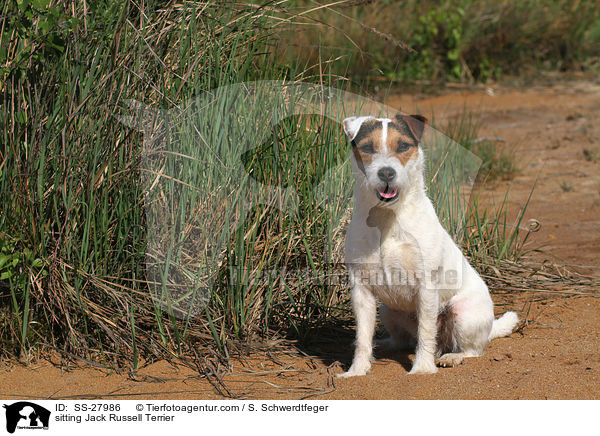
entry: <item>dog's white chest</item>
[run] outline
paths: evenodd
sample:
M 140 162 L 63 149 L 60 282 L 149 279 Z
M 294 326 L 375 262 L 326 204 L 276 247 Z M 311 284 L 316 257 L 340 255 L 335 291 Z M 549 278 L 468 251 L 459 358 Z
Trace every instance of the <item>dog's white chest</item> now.
M 422 269 L 420 251 L 416 240 L 399 225 L 391 211 L 384 209 L 371 212 L 363 225 L 357 222 L 349 232 L 346 244 L 346 259 L 351 271 L 353 281 L 357 280 L 372 292 L 388 306 L 397 310 L 414 310 L 414 299 Z

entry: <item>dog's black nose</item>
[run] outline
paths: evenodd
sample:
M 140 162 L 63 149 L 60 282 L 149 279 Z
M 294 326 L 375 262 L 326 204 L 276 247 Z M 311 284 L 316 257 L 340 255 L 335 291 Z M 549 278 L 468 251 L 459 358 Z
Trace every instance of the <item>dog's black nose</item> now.
M 395 177 L 396 173 L 394 169 L 390 167 L 384 167 L 378 170 L 378 177 L 384 182 L 388 182 L 392 181 Z

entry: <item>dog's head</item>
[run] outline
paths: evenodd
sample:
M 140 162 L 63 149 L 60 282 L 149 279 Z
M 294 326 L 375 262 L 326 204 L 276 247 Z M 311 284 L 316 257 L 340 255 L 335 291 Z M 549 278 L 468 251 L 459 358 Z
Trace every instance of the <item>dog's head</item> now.
M 404 115 L 399 113 L 392 119 L 367 117 L 351 117 L 343 120 L 344 130 L 352 145 L 353 156 L 357 171 L 358 182 L 363 183 L 365 188 L 371 191 L 374 197 L 382 204 L 392 204 L 410 187 L 411 173 L 421 172 L 423 156 L 419 149 L 419 145 L 427 120 L 419 115 Z

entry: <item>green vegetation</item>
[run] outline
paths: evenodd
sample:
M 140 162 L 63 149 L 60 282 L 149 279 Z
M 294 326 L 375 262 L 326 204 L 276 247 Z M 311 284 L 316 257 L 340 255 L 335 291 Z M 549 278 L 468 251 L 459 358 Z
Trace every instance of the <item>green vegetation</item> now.
M 269 57 L 280 22 L 301 24 L 310 15 L 241 3 L 148 1 L 142 10 L 136 3 L 107 0 L 100 2 L 7 1 L 1 9 L 0 94 L 0 339 L 3 355 L 27 358 L 32 351 L 53 349 L 117 366 L 137 366 L 141 360 L 175 355 L 230 354 L 233 345 L 255 337 L 288 336 L 303 339 L 314 329 L 349 313 L 345 283 L 323 279 L 343 275 L 332 262 L 340 259 L 342 231 L 348 218 L 348 206 L 342 194 L 335 201 L 314 190 L 334 168 L 333 180 L 347 195 L 348 181 L 347 150 L 339 125 L 320 115 L 300 115 L 284 119 L 267 131 L 258 125 L 264 137 L 257 149 L 234 157 L 226 138 L 218 137 L 227 127 L 231 106 L 212 108 L 203 125 L 214 137 L 186 137 L 190 132 L 171 132 L 180 143 L 181 159 L 169 159 L 168 147 L 149 157 L 143 146 L 143 135 L 119 122 L 127 99 L 136 99 L 152 107 L 174 109 L 206 91 L 245 81 L 303 76 L 292 67 Z M 482 271 L 499 259 L 517 259 L 523 239 L 507 225 L 505 209 L 488 218 L 464 201 L 463 179 L 442 182 L 456 192 L 438 192 L 433 195 L 447 227 L 474 255 Z M 294 187 L 298 194 L 296 207 L 281 207 L 286 196 L 244 210 L 240 201 L 249 174 L 266 187 Z M 210 283 L 211 296 L 201 313 L 185 312 L 177 301 L 190 296 L 170 293 L 174 298 L 156 299 L 156 293 L 175 289 L 187 280 L 194 285 Z M 283 280 L 281 275 L 257 275 L 261 271 L 280 271 L 284 268 L 311 274 Z M 464 124 L 456 135 L 464 145 L 477 136 L 475 126 Z M 222 148 L 224 159 L 217 163 L 207 144 Z M 437 38 L 429 31 L 417 49 L 424 50 Z M 460 30 L 460 40 L 443 43 L 463 47 L 467 32 Z M 232 233 L 210 231 L 242 222 Z M 331 85 L 334 75 L 320 75 L 316 81 Z M 233 177 L 242 164 L 246 170 L 244 181 Z M 447 171 L 430 171 L 433 177 L 450 177 Z M 192 243 L 201 240 L 214 241 L 199 248 Z M 217 270 L 202 269 L 202 264 L 217 264 Z M 467 225 L 451 217 L 467 216 Z M 455 71 L 452 62 L 440 71 Z M 439 71 L 433 63 L 426 71 Z M 421 23 L 425 31 L 434 25 Z M 232 275 L 229 266 L 240 268 Z
M 593 0 L 572 1 L 566 0 L 527 0 L 518 2 L 505 0 L 484 0 L 404 1 L 382 0 L 377 2 L 365 1 L 331 2 L 331 6 L 321 8 L 305 20 L 303 27 L 292 26 L 290 34 L 281 38 L 281 55 L 289 55 L 290 61 L 320 68 L 325 65 L 335 74 L 365 80 L 386 78 L 404 81 L 480 81 L 497 80 L 506 75 L 529 73 L 539 70 L 597 70 L 600 57 L 600 4 Z M 298 8 L 317 7 L 316 2 L 303 0 L 290 2 Z M 406 45 L 414 51 L 405 50 Z
M 145 277 L 146 230 L 140 162 L 142 136 L 117 121 L 125 99 L 136 98 L 156 107 L 168 107 L 206 89 L 262 77 L 264 11 L 244 7 L 222 8 L 220 4 L 185 3 L 185 7 L 150 1 L 142 11 L 132 2 L 111 1 L 86 3 L 35 1 L 9 1 L 2 5 L 2 77 L 0 109 L 0 205 L 2 315 L 0 326 L 3 353 L 18 356 L 36 345 L 53 346 L 77 355 L 90 354 L 112 363 L 134 352 L 148 357 L 176 349 L 183 343 L 178 322 L 165 321 L 151 299 Z
M 506 180 L 511 178 L 518 170 L 511 148 L 499 146 L 504 140 L 501 138 L 493 138 L 481 137 L 479 133 L 482 127 L 481 119 L 469 112 L 464 111 L 453 119 L 438 127 L 433 119 L 432 123 L 436 128 L 474 154 L 482 161 L 479 176 L 482 179 L 490 180 L 501 179 Z

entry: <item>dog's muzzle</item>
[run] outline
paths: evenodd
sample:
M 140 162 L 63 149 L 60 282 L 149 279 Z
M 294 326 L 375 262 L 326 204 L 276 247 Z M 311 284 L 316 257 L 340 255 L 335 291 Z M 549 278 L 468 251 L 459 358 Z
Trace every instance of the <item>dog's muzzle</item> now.
M 392 187 L 388 184 L 386 184 L 384 188 L 377 188 L 376 191 L 377 196 L 380 201 L 386 202 L 390 202 L 395 200 L 398 196 L 398 188 L 394 187 Z
M 390 202 L 394 200 L 398 197 L 398 188 L 390 186 L 390 182 L 392 182 L 396 177 L 396 172 L 393 168 L 388 166 L 380 168 L 377 173 L 378 177 L 381 181 L 385 183 L 385 187 L 378 187 L 376 190 L 377 196 L 380 201 L 386 202 Z

